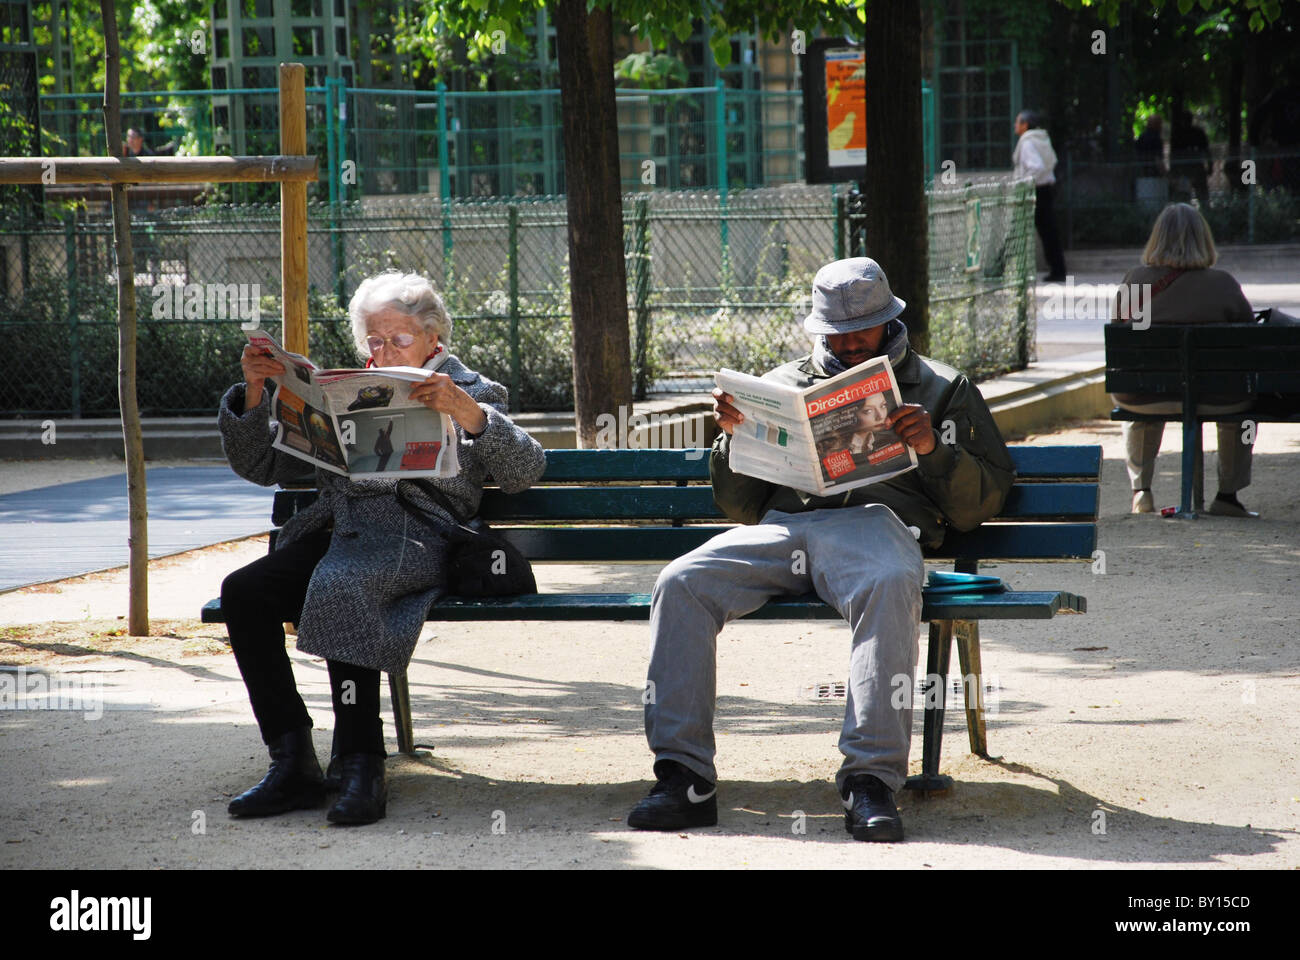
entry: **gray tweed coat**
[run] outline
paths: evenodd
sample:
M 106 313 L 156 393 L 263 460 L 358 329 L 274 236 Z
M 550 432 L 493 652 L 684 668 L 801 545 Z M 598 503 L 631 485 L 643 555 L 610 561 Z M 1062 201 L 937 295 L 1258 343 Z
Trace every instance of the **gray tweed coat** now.
M 277 549 L 332 523 L 333 533 L 328 551 L 312 573 L 298 627 L 298 649 L 308 654 L 390 672 L 405 670 L 432 602 L 446 592 L 446 542 L 400 507 L 394 493 L 396 480 L 353 480 L 319 469 L 315 477 L 321 494 L 316 502 L 287 521 L 277 539 Z M 439 369 L 478 402 L 488 418 L 482 434 L 470 439 L 458 423 L 460 473 L 454 478 L 433 480 L 467 518 L 476 515 L 488 474 L 508 494 L 524 490 L 540 477 L 546 465 L 542 446 L 506 416 L 507 389 L 469 369 L 451 355 Z M 265 487 L 303 476 L 309 465 L 272 447 L 268 388 L 259 406 L 242 414 L 245 384 L 232 385 L 221 401 L 218 416 L 223 448 L 234 472 Z M 442 509 L 417 491 L 413 498 L 430 512 L 451 521 Z

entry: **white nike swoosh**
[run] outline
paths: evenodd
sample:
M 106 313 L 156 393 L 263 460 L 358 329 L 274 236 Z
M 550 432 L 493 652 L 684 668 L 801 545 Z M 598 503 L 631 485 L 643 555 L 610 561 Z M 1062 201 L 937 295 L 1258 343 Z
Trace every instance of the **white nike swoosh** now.
M 853 794 L 850 790 L 850 792 L 847 799 L 842 799 L 842 804 L 846 810 L 851 810 L 853 806 Z
M 694 804 L 705 802 L 716 794 L 716 787 L 706 795 L 702 796 L 698 795 L 693 784 L 688 787 L 687 796 L 688 801 Z

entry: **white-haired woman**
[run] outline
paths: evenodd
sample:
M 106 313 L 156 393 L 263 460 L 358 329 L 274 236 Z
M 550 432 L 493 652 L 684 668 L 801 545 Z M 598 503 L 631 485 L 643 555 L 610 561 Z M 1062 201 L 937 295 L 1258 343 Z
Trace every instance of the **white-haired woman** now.
M 222 605 L 233 650 L 272 763 L 264 779 L 229 803 L 234 816 L 266 816 L 322 804 L 328 785 L 341 790 L 327 817 L 337 823 L 371 823 L 385 816 L 387 792 L 379 701 L 380 672 L 405 670 L 431 603 L 446 590 L 446 542 L 410 519 L 396 499 L 394 479 L 353 481 L 328 471 L 317 471 L 318 500 L 286 522 L 271 553 L 224 579 Z M 431 375 L 410 388 L 410 397 L 452 417 L 458 433 L 460 471 L 455 477 L 433 481 L 464 517 L 476 515 L 487 475 L 508 493 L 525 489 L 541 475 L 545 464 L 541 446 L 506 416 L 506 388 L 468 369 L 448 352 L 452 324 L 438 294 L 422 275 L 387 272 L 363 281 L 348 307 L 358 350 L 375 366 L 424 366 Z M 282 366 L 249 346 L 240 359 L 245 378 L 223 396 L 218 417 L 225 452 L 235 473 L 267 486 L 303 474 L 303 463 L 272 448 L 267 378 L 285 373 Z M 311 737 L 312 722 L 297 690 L 285 648 L 284 622 L 298 623 L 298 649 L 326 659 L 336 720 L 329 781 L 322 775 Z M 429 513 L 453 522 L 440 505 L 414 490 L 411 495 Z
M 1211 268 L 1218 258 L 1210 227 L 1198 210 L 1182 202 L 1168 205 L 1156 219 L 1139 266 L 1128 271 L 1121 282 L 1121 291 L 1150 290 L 1149 296 L 1138 297 L 1152 324 L 1254 323 L 1254 314 L 1237 281 L 1226 271 Z M 1251 482 L 1252 449 L 1238 419 L 1218 422 L 1218 492 L 1207 512 L 1230 517 L 1258 517 L 1242 505 L 1236 494 Z M 1132 513 L 1153 512 L 1152 478 L 1165 424 L 1159 421 L 1125 421 L 1123 428 L 1127 457 L 1127 467 L 1133 492 Z M 1112 394 L 1114 401 L 1125 410 L 1150 413 L 1181 413 L 1181 398 L 1155 394 Z M 1252 408 L 1254 396 L 1206 395 L 1198 405 L 1198 412 L 1208 414 L 1237 414 Z M 1121 311 L 1137 309 L 1129 297 L 1117 293 L 1112 321 L 1125 323 L 1132 319 Z

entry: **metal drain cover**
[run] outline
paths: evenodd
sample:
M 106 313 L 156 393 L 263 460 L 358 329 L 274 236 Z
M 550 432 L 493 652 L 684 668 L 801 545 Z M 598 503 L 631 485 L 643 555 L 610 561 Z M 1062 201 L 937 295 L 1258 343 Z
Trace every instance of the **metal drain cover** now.
M 847 697 L 846 681 L 826 681 L 808 684 L 800 688 L 799 699 L 814 702 L 826 702 L 845 701 Z

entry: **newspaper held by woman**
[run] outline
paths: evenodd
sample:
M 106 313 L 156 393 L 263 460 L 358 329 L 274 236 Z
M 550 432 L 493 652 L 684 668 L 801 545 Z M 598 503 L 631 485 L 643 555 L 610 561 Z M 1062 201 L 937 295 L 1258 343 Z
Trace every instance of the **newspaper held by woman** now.
M 398 389 L 398 385 L 422 382 L 430 376 L 430 369 L 401 366 L 321 370 L 305 357 L 287 351 L 262 329 L 245 330 L 249 341 L 285 366 L 286 374 L 272 379 L 276 386 L 271 398 L 271 419 L 279 424 L 272 447 L 319 467 L 357 480 L 406 477 L 450 477 L 458 474 L 457 435 L 449 416 L 406 398 L 410 387 Z
M 728 465 L 735 471 L 820 496 L 836 494 L 893 477 L 917 467 L 916 453 L 886 426 L 889 414 L 903 402 L 889 358 L 880 355 L 835 376 L 801 389 L 726 369 L 718 371 L 714 382 L 730 395 L 745 418 L 732 434 Z

